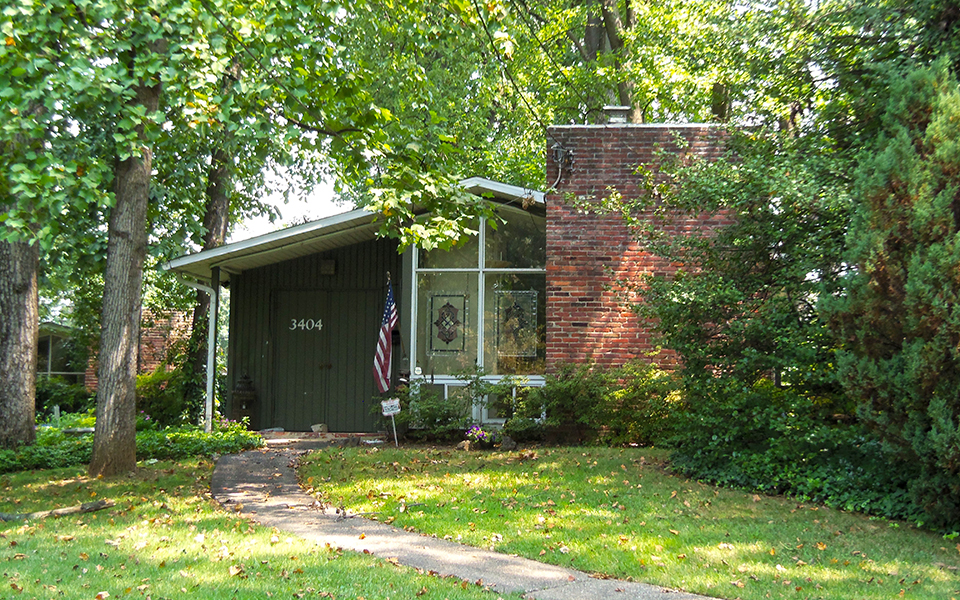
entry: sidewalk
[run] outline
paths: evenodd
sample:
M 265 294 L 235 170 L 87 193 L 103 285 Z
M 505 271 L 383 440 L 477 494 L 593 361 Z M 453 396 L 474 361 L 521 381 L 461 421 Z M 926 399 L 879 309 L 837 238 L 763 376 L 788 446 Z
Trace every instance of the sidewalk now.
M 324 510 L 298 486 L 295 470 L 298 458 L 311 445 L 296 444 L 291 448 L 257 450 L 221 457 L 218 461 L 211 482 L 212 495 L 227 509 L 236 511 L 268 527 L 274 527 L 318 543 L 373 555 L 442 576 L 454 576 L 472 583 L 481 583 L 499 593 L 522 593 L 525 598 L 541 600 L 590 600 L 608 597 L 617 600 L 701 600 L 705 597 L 634 582 L 595 579 L 582 572 L 488 551 L 402 530 L 360 517 L 342 517 L 330 509 Z

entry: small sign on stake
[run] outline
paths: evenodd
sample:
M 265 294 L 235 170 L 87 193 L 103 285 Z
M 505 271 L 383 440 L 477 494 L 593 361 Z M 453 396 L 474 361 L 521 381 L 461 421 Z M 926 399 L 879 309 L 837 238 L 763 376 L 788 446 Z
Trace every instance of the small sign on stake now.
M 398 439 L 395 422 L 395 415 L 400 413 L 401 411 L 399 398 L 392 398 L 381 401 L 383 416 L 388 416 L 391 418 L 395 440 L 395 446 L 398 446 Z
M 382 412 L 383 416 L 393 416 L 400 413 L 401 411 L 399 398 L 393 398 L 385 400 L 381 401 L 382 408 Z

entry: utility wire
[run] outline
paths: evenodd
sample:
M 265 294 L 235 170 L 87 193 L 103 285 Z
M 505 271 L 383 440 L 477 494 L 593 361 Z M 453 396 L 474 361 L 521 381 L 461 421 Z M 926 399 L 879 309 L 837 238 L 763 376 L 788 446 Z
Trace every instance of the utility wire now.
M 535 120 L 545 132 L 547 136 L 554 140 L 558 144 L 562 146 L 561 142 L 550 134 L 548 127 L 531 105 L 526 98 L 510 70 L 497 51 L 496 44 L 484 20 L 479 6 L 476 0 L 471 0 L 471 2 L 485 34 L 489 42 L 494 55 L 504 73 L 523 104 Z
M 543 52 L 547 59 L 567 85 L 577 96 L 579 101 L 586 107 L 588 112 L 596 109 L 590 107 L 590 100 L 584 96 L 579 88 L 572 82 L 564 71 L 562 66 L 553 57 L 550 50 L 546 45 L 538 36 L 533 26 L 528 19 L 533 12 L 525 0 L 511 0 L 512 4 L 517 8 L 517 12 L 521 15 L 521 20 L 527 28 L 531 35 Z

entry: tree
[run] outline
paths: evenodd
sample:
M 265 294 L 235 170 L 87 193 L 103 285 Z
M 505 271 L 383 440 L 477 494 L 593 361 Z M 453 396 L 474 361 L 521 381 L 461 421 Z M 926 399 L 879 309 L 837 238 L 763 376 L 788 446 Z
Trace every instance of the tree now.
M 85 91 L 88 83 L 84 73 L 58 68 L 61 57 L 79 49 L 71 45 L 80 26 L 65 7 L 55 4 L 35 7 L 22 3 L 5 8 L 0 17 L 0 97 L 4 103 L 0 118 L 0 236 L 4 257 L 0 275 L 0 299 L 4 316 L 0 346 L 0 363 L 3 367 L 2 416 L 3 446 L 32 443 L 38 324 L 37 285 L 40 252 L 51 249 L 54 238 L 69 229 L 63 216 L 104 198 L 98 189 L 106 171 L 87 162 L 88 139 L 79 133 L 73 141 L 62 119 L 63 109 L 84 113 L 93 96 Z M 20 24 L 30 20 L 31 35 L 21 35 Z M 60 101 L 65 90 L 69 90 L 69 100 Z
M 850 393 L 863 400 L 858 412 L 908 464 L 920 464 L 923 475 L 911 485 L 918 502 L 937 526 L 960 523 L 960 281 L 960 134 L 960 86 L 943 61 L 934 69 L 916 68 L 905 76 L 899 69 L 890 77 L 889 94 L 878 137 L 862 151 L 856 174 L 857 207 L 850 229 L 849 262 L 857 267 L 846 283 L 846 296 L 828 305 L 847 347 L 840 353 L 839 374 Z
M 0 388 L 0 447 L 8 448 L 26 444 L 32 444 L 35 438 L 34 419 L 34 400 L 37 369 L 38 320 L 37 303 L 38 246 L 24 241 L 0 241 L 0 314 L 4 315 L 0 327 L 0 380 L 3 384 Z

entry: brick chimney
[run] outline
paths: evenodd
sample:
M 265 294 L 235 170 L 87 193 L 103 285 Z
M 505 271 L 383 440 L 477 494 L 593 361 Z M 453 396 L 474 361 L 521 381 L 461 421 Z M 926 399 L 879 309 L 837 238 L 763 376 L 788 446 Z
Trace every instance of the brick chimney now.
M 619 280 L 636 283 L 643 274 L 671 274 L 678 267 L 644 250 L 618 215 L 599 215 L 578 210 L 568 203 L 569 196 L 597 202 L 615 188 L 624 198 L 635 198 L 639 192 L 640 178 L 636 172 L 641 165 L 657 169 L 657 151 L 680 152 L 715 159 L 723 153 L 721 129 L 713 125 L 642 125 L 622 123 L 603 125 L 567 126 L 550 127 L 547 132 L 546 182 L 554 187 L 547 192 L 547 319 L 546 352 L 548 373 L 565 363 L 591 361 L 603 366 L 618 366 L 635 359 L 653 360 L 669 368 L 676 358 L 668 351 L 653 358 L 646 356 L 657 348 L 648 325 L 641 322 L 629 306 L 637 296 L 615 283 Z M 676 143 L 678 136 L 687 143 L 681 150 Z

